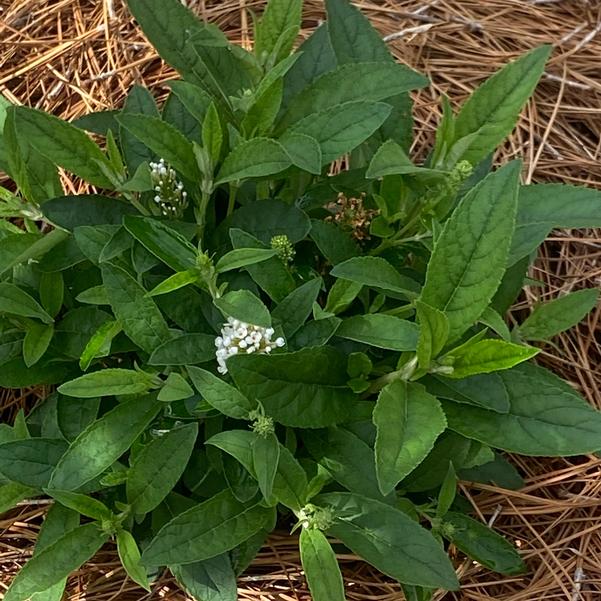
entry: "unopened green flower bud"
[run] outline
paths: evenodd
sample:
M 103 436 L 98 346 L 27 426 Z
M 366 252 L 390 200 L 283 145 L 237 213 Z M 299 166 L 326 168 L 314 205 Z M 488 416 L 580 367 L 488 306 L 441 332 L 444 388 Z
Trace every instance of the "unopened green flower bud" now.
M 272 418 L 267 416 L 261 415 L 257 415 L 252 425 L 252 430 L 261 437 L 266 438 L 274 433 L 275 429 L 274 426 L 274 422 Z
M 285 263 L 291 263 L 294 259 L 296 252 L 294 248 L 287 235 L 276 235 L 271 238 L 271 248 L 277 251 L 278 257 Z

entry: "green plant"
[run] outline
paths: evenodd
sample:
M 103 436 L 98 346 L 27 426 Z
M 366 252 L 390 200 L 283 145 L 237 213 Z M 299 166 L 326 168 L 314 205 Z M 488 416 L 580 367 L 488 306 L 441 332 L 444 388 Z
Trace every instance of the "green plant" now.
M 408 600 L 427 600 L 434 589 L 459 586 L 444 546 L 450 543 L 486 567 L 509 575 L 524 571 L 523 561 L 509 542 L 469 515 L 469 504 L 455 492 L 458 477 L 519 488 L 520 476 L 497 450 L 533 455 L 576 455 L 601 449 L 601 417 L 567 383 L 530 361 L 539 351 L 527 342 L 545 340 L 579 322 L 598 300 L 597 290 L 582 290 L 538 307 L 526 321 L 510 330 L 503 316 L 520 292 L 536 249 L 553 227 L 601 227 L 601 193 L 557 184 L 521 186 L 519 160 L 491 171 L 491 155 L 509 132 L 542 73 L 550 48 L 539 47 L 501 70 L 481 86 L 455 116 L 447 100 L 431 154 L 422 166 L 410 160 L 411 104 L 408 91 L 427 85 L 427 79 L 394 61 L 370 23 L 345 0 L 325 0 L 329 19 L 291 55 L 300 27 L 302 0 L 271 0 L 256 25 L 254 54 L 231 45 L 217 28 L 198 21 L 176 0 L 127 0 L 132 13 L 162 57 L 181 74 L 160 110 L 147 90 L 135 86 L 121 110 L 91 114 L 70 124 L 33 109 L 0 103 L 0 166 L 16 182 L 16 193 L 0 188 L 0 386 L 59 385 L 34 411 L 0 427 L 0 512 L 31 496 L 47 495 L 55 500 L 43 524 L 34 555 L 13 582 L 4 600 L 61 599 L 66 577 L 112 538 L 128 575 L 146 589 L 164 565 L 197 600 L 235 600 L 237 574 L 243 572 L 276 523 L 300 532 L 300 555 L 315 601 L 338 601 L 345 594 L 329 535 L 402 584 Z M 57 167 L 90 183 L 99 193 L 64 197 Z M 331 175 L 330 163 L 344 156 L 348 168 Z M 104 140 L 98 146 L 86 131 Z

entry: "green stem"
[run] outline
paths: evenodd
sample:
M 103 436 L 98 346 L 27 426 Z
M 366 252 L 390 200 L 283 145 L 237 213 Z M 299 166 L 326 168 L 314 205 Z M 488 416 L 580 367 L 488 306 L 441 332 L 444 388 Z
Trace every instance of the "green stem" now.
M 229 183 L 229 195 L 227 212 L 227 216 L 230 216 L 233 212 L 235 208 L 236 195 L 238 190 L 238 186 L 233 183 Z

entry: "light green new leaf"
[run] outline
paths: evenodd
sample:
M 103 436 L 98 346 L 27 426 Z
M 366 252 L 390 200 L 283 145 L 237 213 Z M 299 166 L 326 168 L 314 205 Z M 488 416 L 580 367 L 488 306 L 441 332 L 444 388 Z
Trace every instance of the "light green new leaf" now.
M 224 183 L 252 177 L 265 177 L 279 173 L 291 166 L 292 162 L 285 149 L 278 141 L 268 138 L 258 137 L 238 144 L 225 159 L 217 176 L 216 184 Z
M 499 373 L 509 397 L 510 407 L 508 413 L 497 413 L 481 408 L 450 402 L 443 402 L 443 406 L 450 428 L 466 437 L 474 439 L 495 448 L 531 456 L 568 456 L 591 453 L 601 449 L 601 413 L 595 410 L 566 383 L 546 370 L 529 363 L 525 363 L 510 370 Z
M 124 225 L 128 232 L 148 250 L 176 272 L 186 271 L 194 268 L 196 264 L 197 250 L 182 234 L 166 224 L 156 219 L 139 217 L 125 217 Z
M 235 498 L 232 492 L 228 489 L 182 513 L 166 524 L 145 549 L 142 556 L 143 563 L 148 566 L 156 566 L 174 564 L 187 564 L 213 557 L 231 549 L 243 542 L 259 531 L 268 527 L 272 520 L 273 510 L 252 502 L 242 503 Z
M 4 601 L 27 601 L 35 593 L 42 592 L 61 581 L 93 556 L 107 540 L 109 535 L 101 531 L 97 524 L 92 523 L 74 528 L 32 557 L 13 580 L 4 597 Z
M 327 20 L 331 45 L 336 56 L 338 64 L 368 61 L 393 61 L 392 56 L 378 31 L 374 28 L 367 17 L 347 0 L 326 0 Z
M 301 24 L 302 0 L 269 0 L 262 16 L 256 25 L 255 34 L 255 53 L 262 62 L 273 53 L 275 63 L 288 55 L 292 49 L 293 44 L 300 31 Z
M 419 285 L 414 280 L 402 275 L 389 263 L 385 259 L 378 257 L 355 257 L 338 264 L 332 269 L 331 274 L 336 277 L 381 290 L 385 293 L 390 292 L 413 298 L 419 293 Z
M 168 326 L 160 311 L 152 299 L 147 295 L 147 291 L 126 271 L 122 268 L 112 264 L 106 263 L 101 268 L 103 281 L 115 316 L 121 325 L 125 333 L 134 343 L 150 354 L 157 347 L 171 338 Z
M 126 484 L 127 499 L 135 514 L 145 514 L 150 512 L 160 504 L 175 486 L 185 469 L 195 444 L 198 432 L 198 424 L 192 423 L 174 429 L 150 442 L 137 454 L 133 463 L 128 472 Z
M 313 601 L 345 601 L 344 583 L 335 554 L 326 537 L 321 531 L 315 528 L 302 528 L 299 540 L 301 560 Z
M 415 350 L 417 346 L 419 328 L 416 324 L 390 315 L 380 314 L 367 314 L 354 316 L 343 320 L 336 332 L 338 336 L 380 348 L 399 351 L 406 351 Z
M 444 312 L 449 320 L 449 341 L 454 341 L 473 325 L 488 306 L 504 274 L 508 250 L 514 227 L 520 162 L 513 162 L 491 174 L 465 195 L 447 222 L 435 245 L 428 267 L 425 284 L 420 299 L 425 303 Z
M 157 397 L 160 402 L 170 402 L 188 399 L 194 395 L 194 391 L 182 375 L 176 372 L 171 372 L 168 376 L 163 386 L 159 392 Z
M 372 158 L 365 176 L 370 179 L 384 177 L 390 175 L 408 175 L 415 174 L 443 176 L 444 172 L 417 166 L 413 163 L 399 144 L 393 140 L 388 140 L 378 149 Z
M 448 338 L 449 326 L 446 315 L 442 312 L 419 300 L 416 303 L 417 319 L 419 323 L 419 334 L 417 346 L 417 355 L 419 368 L 428 369 L 431 363 L 432 359 L 436 358 L 444 347 Z
M 260 399 L 268 416 L 285 425 L 304 428 L 318 428 L 341 422 L 347 417 L 348 406 L 355 399 L 354 395 L 346 386 L 346 357 L 334 348 L 325 346 L 318 348 L 308 348 L 296 352 L 273 355 L 260 354 L 242 355 L 234 355 L 228 359 L 228 369 L 240 391 L 250 398 Z
M 26 334 L 23 343 L 23 356 L 26 366 L 30 367 L 36 364 L 43 356 L 47 350 L 54 334 L 54 324 L 42 324 L 35 322 L 29 322 L 26 327 Z
M 513 265 L 522 258 L 527 256 L 541 244 L 553 228 L 586 228 L 601 227 L 601 192 L 596 189 L 558 184 L 535 184 L 521 187 L 519 191 L 515 233 L 512 242 L 507 265 Z
M 215 103 L 211 103 L 207 110 L 205 117 L 202 124 L 202 137 L 203 147 L 208 153 L 214 165 L 218 162 L 221 152 L 223 140 L 223 135 L 219 115 Z
M 278 124 L 279 131 L 292 125 L 307 116 L 347 102 L 358 101 L 382 101 L 392 96 L 427 85 L 428 80 L 409 68 L 391 61 L 363 62 L 342 65 L 335 70 L 324 74 L 299 94 L 293 98 Z M 361 85 L 356 84 L 361 80 Z
M 508 541 L 485 524 L 477 521 L 463 514 L 455 512 L 448 512 L 444 519 L 444 524 L 453 528 L 442 528 L 443 535 L 460 550 L 475 561 L 489 569 L 502 574 L 511 575 L 523 573 L 526 567 L 515 547 Z
M 118 321 L 110 320 L 100 326 L 88 341 L 80 356 L 79 365 L 82 372 L 87 370 L 95 358 L 107 356 L 110 352 L 112 340 L 122 331 L 122 326 Z M 99 287 L 104 291 L 104 287 Z
M 278 468 L 280 453 L 280 445 L 275 434 L 265 436 L 257 435 L 252 444 L 252 458 L 255 476 L 259 485 L 260 491 L 267 503 L 272 504 L 272 497 L 275 479 Z
M 475 90 L 456 117 L 454 136 L 455 144 L 459 144 L 469 136 L 469 142 L 465 150 L 456 156 L 455 160 L 466 160 L 475 165 L 487 157 L 512 130 L 520 112 L 536 86 L 543 72 L 544 67 L 552 48 L 547 45 L 534 49 L 517 60 L 504 67 Z
M 320 146 L 322 154 L 322 164 L 327 164 L 353 150 L 373 134 L 384 122 L 390 114 L 391 106 L 382 102 L 364 101 L 353 101 L 337 105 L 312 114 L 298 121 L 290 128 L 289 132 L 303 134 L 314 138 Z
M 198 391 L 207 402 L 216 409 L 225 415 L 236 419 L 249 420 L 249 412 L 256 408 L 256 404 L 252 402 L 248 399 L 236 388 L 210 372 L 190 365 L 187 369 L 193 384 Z
M 218 260 L 215 267 L 218 273 L 222 273 L 258 263 L 273 257 L 278 253 L 273 249 L 267 249 L 239 248 L 228 252 Z
M 493 372 L 508 369 L 532 358 L 538 354 L 539 349 L 530 346 L 520 345 L 496 339 L 486 339 L 472 343 L 468 343 L 450 351 L 440 360 L 444 364 L 450 364 L 453 368 L 452 372 L 446 374 L 448 378 L 461 379 L 474 375 Z
M 0 314 L 2 312 L 25 317 L 37 318 L 47 324 L 53 323 L 53 319 L 32 296 L 14 284 L 7 282 L 0 282 Z
M 199 272 L 195 269 L 188 270 L 176 273 L 164 280 L 147 293 L 151 297 L 162 295 L 184 287 L 199 281 Z
M 112 188 L 111 182 L 107 178 L 100 166 L 112 170 L 108 160 L 99 148 L 84 131 L 47 113 L 35 109 L 24 107 L 15 107 L 16 126 L 20 136 L 29 140 L 35 140 L 35 149 L 55 164 L 62 167 L 90 183 L 103 188 Z
M 263 327 L 271 327 L 271 317 L 268 309 L 260 299 L 254 294 L 248 290 L 243 289 L 230 292 L 219 298 L 214 300 L 214 304 L 225 316 L 234 318 L 247 323 Z
M 373 422 L 377 430 L 375 449 L 377 475 L 380 489 L 385 495 L 393 491 L 397 484 L 419 465 L 432 449 L 436 440 L 446 427 L 446 420 L 438 400 L 427 392 L 421 384 L 397 381 L 387 385 L 380 393 L 373 414 Z
M 487 307 L 480 317 L 478 322 L 485 325 L 498 335 L 504 340 L 509 341 L 511 340 L 511 334 L 507 325 L 501 315 L 491 307 Z
M 599 298 L 599 289 L 587 289 L 574 292 L 557 298 L 549 302 L 537 305 L 529 316 L 517 329 L 518 335 L 525 340 L 546 340 L 576 325 L 595 307 Z
M 60 490 L 75 490 L 99 475 L 127 451 L 136 439 L 148 426 L 158 413 L 160 406 L 149 397 L 145 396 L 120 404 L 87 427 L 73 442 L 62 457 L 53 473 L 48 488 Z
M 137 544 L 131 533 L 125 530 L 119 530 L 116 537 L 118 554 L 121 562 L 126 571 L 127 575 L 135 582 L 148 591 L 151 590 L 146 570 L 141 562 L 141 555 Z
M 61 394 L 68 396 L 84 398 L 92 398 L 105 396 L 147 393 L 153 385 L 153 376 L 145 372 L 141 371 L 119 368 L 108 368 L 81 376 L 63 384 L 58 389 Z
M 330 508 L 336 519 L 326 533 L 336 538 L 383 573 L 400 582 L 414 585 L 451 590 L 457 590 L 458 584 L 455 572 L 446 552 L 429 531 L 421 526 L 405 513 L 387 504 L 355 494 L 343 493 L 322 494 L 313 501 L 316 505 Z
M 46 438 L 27 438 L 20 440 L 14 440 L 0 445 L 0 473 L 9 480 L 38 490 L 47 486 L 52 472 L 67 449 L 68 445 L 65 441 Z

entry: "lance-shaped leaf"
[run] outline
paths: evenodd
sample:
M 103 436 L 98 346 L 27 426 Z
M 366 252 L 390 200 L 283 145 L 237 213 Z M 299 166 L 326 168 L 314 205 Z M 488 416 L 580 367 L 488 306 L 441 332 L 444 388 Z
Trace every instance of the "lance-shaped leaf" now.
M 3 312 L 24 317 L 28 317 L 37 318 L 47 324 L 51 324 L 54 320 L 32 296 L 14 284 L 7 282 L 2 282 L 0 285 L 0 313 Z
M 513 162 L 491 174 L 465 195 L 449 219 L 436 243 L 428 267 L 425 284 L 420 299 L 425 303 L 444 312 L 449 320 L 449 341 L 455 340 L 476 321 L 488 306 L 504 274 L 508 250 L 514 227 L 520 162 Z
M 377 430 L 375 450 L 377 475 L 380 488 L 383 494 L 389 494 L 397 484 L 419 465 L 432 449 L 436 440 L 446 427 L 446 420 L 438 400 L 427 392 L 421 384 L 398 381 L 387 385 L 380 393 L 373 414 L 373 422 Z
M 406 351 L 415 350 L 417 346 L 419 327 L 414 323 L 390 315 L 380 314 L 369 314 L 354 316 L 343 320 L 336 332 L 337 336 L 364 343 L 375 347 L 399 351 Z
M 59 391 L 62 395 L 84 398 L 92 398 L 104 396 L 136 394 L 146 393 L 153 385 L 153 376 L 145 372 L 120 368 L 108 368 L 99 371 L 83 375 L 60 386 Z
M 225 553 L 203 561 L 184 565 L 174 565 L 169 567 L 178 583 L 192 598 L 207 601 L 238 601 L 236 576 L 229 553 Z

